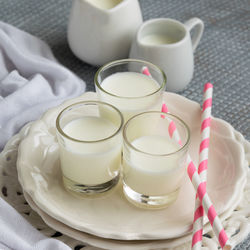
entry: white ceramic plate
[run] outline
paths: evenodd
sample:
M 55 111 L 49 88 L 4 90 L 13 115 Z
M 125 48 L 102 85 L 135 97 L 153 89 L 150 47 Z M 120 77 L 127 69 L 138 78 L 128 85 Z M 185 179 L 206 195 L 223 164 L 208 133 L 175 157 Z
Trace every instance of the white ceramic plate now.
M 56 220 L 47 214 L 43 211 L 36 205 L 28 194 L 25 191 L 24 194 L 26 200 L 34 211 L 36 211 L 42 218 L 47 225 L 56 230 L 64 234 L 82 242 L 102 249 L 117 250 L 143 250 L 168 248 L 175 249 L 188 249 L 191 243 L 192 235 L 191 233 L 181 237 L 171 239 L 159 240 L 130 240 L 132 241 L 116 240 L 103 238 L 77 230 L 66 225 Z M 234 209 L 235 208 L 231 207 L 222 214 L 220 216 L 221 222 L 230 217 Z M 206 233 L 211 230 L 210 224 L 208 222 L 203 229 L 203 233 Z M 242 194 L 239 194 L 236 203 L 238 204 L 242 198 Z M 220 246 L 218 246 L 213 249 L 216 249 Z M 210 244 L 207 241 L 206 244 Z
M 22 142 L 19 149 L 17 165 L 19 180 L 24 190 L 29 194 L 36 205 L 47 214 L 57 220 L 75 229 L 106 238 L 125 240 L 169 239 L 182 236 L 190 232 L 192 223 L 195 193 L 190 182 L 186 176 L 177 201 L 168 208 L 156 211 L 139 209 L 128 203 L 123 195 L 119 185 L 109 194 L 103 198 L 93 199 L 80 199 L 71 195 L 63 188 L 58 156 L 58 146 L 55 135 L 55 120 L 59 112 L 67 105 L 82 100 L 96 100 L 96 93 L 86 93 L 82 96 L 69 101 L 45 113 L 43 117 L 32 125 L 28 135 Z M 241 144 L 235 139 L 232 127 L 227 123 L 218 119 L 212 119 L 207 189 L 219 215 L 237 205 L 238 195 L 242 192 L 246 179 L 246 170 L 244 166 L 244 151 Z M 165 93 L 164 98 L 171 112 L 179 116 L 189 125 L 191 132 L 190 154 L 196 164 L 198 157 L 200 122 L 201 111 L 198 104 L 183 97 L 172 93 Z

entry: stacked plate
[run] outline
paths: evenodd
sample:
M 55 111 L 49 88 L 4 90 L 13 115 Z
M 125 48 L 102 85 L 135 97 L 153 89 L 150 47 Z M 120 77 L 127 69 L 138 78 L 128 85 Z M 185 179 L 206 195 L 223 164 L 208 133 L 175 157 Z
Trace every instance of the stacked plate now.
M 122 193 L 120 184 L 112 191 L 98 198 L 83 198 L 72 195 L 64 189 L 60 170 L 58 146 L 55 133 L 55 121 L 58 114 L 64 107 L 81 100 L 97 100 L 96 93 L 89 92 L 78 98 L 69 101 L 56 108 L 50 110 L 39 120 L 33 123 L 27 135 L 23 140 L 19 148 L 17 164 L 18 176 L 26 198 L 31 207 L 38 212 L 45 222 L 53 228 L 65 234 L 89 244 L 109 249 L 149 249 L 167 247 L 176 247 L 191 240 L 195 193 L 187 176 L 184 181 L 177 201 L 167 208 L 160 210 L 147 210 L 137 208 L 127 202 Z M 230 215 L 239 202 L 246 182 L 247 171 L 243 146 L 236 140 L 233 128 L 223 120 L 212 118 L 207 190 L 220 217 L 224 219 Z M 191 143 L 189 151 L 195 163 L 197 163 L 200 137 L 200 119 L 201 114 L 199 104 L 178 95 L 170 93 L 165 93 L 164 98 L 169 110 L 183 119 L 191 129 Z M 205 232 L 211 229 L 206 219 Z

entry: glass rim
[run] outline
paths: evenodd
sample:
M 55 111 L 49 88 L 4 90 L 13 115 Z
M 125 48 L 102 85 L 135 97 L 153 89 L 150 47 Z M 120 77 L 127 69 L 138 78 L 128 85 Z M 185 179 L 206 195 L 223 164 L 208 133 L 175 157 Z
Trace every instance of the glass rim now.
M 153 95 L 163 90 L 166 85 L 167 79 L 167 77 L 163 70 L 159 67 L 154 64 L 143 60 L 135 59 L 123 59 L 119 60 L 115 60 L 105 64 L 98 69 L 94 77 L 94 82 L 98 89 L 107 94 L 114 97 L 122 99 L 138 99 L 148 97 Z M 98 80 L 98 75 L 104 70 L 110 67 L 111 66 L 120 65 L 125 63 L 129 63 L 130 62 L 142 63 L 145 66 L 149 65 L 150 66 L 157 69 L 157 71 L 159 71 L 163 77 L 163 80 L 158 89 L 153 92 L 149 94 L 141 96 L 131 97 L 122 96 L 110 93 L 111 92 L 107 91 L 103 88 Z
M 190 141 L 190 130 L 188 126 L 182 119 L 175 115 L 169 113 L 165 113 L 160 111 L 148 111 L 135 115 L 128 120 L 125 124 L 123 130 L 123 137 L 124 141 L 129 147 L 138 152 L 145 155 L 149 155 L 155 157 L 164 157 L 173 155 L 182 151 L 189 145 Z M 131 120 L 138 118 L 140 116 L 141 116 L 147 114 L 156 114 L 173 117 L 174 118 L 178 120 L 185 128 L 187 132 L 187 138 L 184 144 L 177 150 L 173 152 L 162 154 L 154 154 L 143 151 L 137 148 L 130 143 L 127 137 L 126 132 L 127 129 Z
M 81 143 L 96 143 L 105 141 L 110 139 L 116 136 L 122 130 L 124 123 L 124 119 L 122 114 L 119 109 L 118 109 L 112 105 L 111 104 L 99 101 L 80 101 L 82 102 L 77 102 L 70 105 L 61 110 L 56 119 L 56 128 L 59 133 L 64 137 L 65 137 L 70 140 L 73 141 Z M 60 119 L 63 113 L 68 109 L 74 106 L 80 105 L 81 104 L 96 105 L 100 104 L 103 105 L 108 106 L 112 109 L 116 111 L 120 118 L 120 125 L 119 125 L 117 130 L 113 133 L 111 135 L 99 140 L 88 141 L 86 140 L 80 140 L 72 137 L 66 134 L 63 130 L 60 125 Z

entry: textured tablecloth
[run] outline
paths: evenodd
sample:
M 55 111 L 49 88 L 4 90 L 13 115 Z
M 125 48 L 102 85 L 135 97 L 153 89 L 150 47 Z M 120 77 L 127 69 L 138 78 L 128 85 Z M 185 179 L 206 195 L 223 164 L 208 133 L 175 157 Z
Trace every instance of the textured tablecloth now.
M 202 97 L 201 93 L 203 84 L 208 81 L 214 82 L 213 115 L 223 119 L 230 123 L 234 128 L 242 133 L 246 139 L 250 140 L 250 0 L 212 0 L 208 1 L 182 0 L 141 0 L 140 3 L 144 19 L 145 20 L 152 18 L 163 17 L 173 18 L 183 22 L 194 16 L 201 18 L 205 24 L 205 30 L 200 43 L 195 53 L 195 71 L 194 76 L 191 82 L 185 90 L 179 94 L 200 103 L 202 102 Z M 71 52 L 67 43 L 66 34 L 68 18 L 72 0 L 44 0 L 40 1 L 34 0 L 0 0 L 0 20 L 9 23 L 34 35 L 42 39 L 48 43 L 52 49 L 57 59 L 64 65 L 73 71 L 87 83 L 87 90 L 94 91 L 94 86 L 93 79 L 97 68 L 86 64 L 77 59 Z M 242 244 L 238 245 L 235 249 L 250 249 L 250 235 Z

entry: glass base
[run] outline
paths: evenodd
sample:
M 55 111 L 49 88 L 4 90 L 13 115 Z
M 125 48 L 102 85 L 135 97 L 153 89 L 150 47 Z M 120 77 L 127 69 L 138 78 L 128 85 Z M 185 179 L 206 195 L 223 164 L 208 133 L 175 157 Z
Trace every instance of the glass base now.
M 74 192 L 80 194 L 92 195 L 93 194 L 98 194 L 106 192 L 113 188 L 119 181 L 119 173 L 116 177 L 109 181 L 101 184 L 95 185 L 86 185 L 77 183 L 64 176 L 63 177 L 63 181 L 65 188 L 72 192 Z
M 177 199 L 179 191 L 179 189 L 178 189 L 171 193 L 166 195 L 160 196 L 150 196 L 141 194 L 136 192 L 124 183 L 123 184 L 123 192 L 128 201 L 130 202 L 134 205 L 141 208 L 154 209 L 159 209 L 164 208 L 172 204 Z

